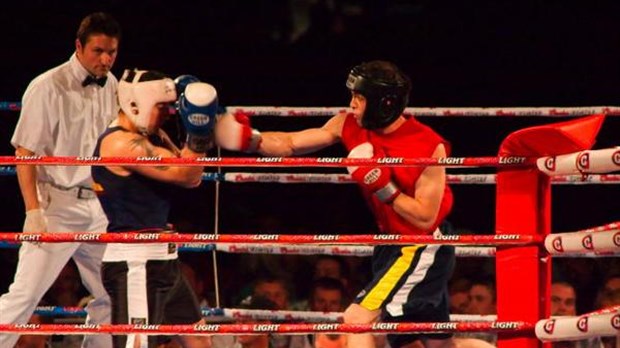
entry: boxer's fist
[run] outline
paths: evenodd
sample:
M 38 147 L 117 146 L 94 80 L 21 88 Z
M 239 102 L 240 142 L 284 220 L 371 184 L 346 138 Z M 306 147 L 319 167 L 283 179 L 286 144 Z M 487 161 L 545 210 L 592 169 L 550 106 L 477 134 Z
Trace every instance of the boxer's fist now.
M 400 190 L 396 186 L 391 180 L 392 172 L 391 168 L 387 167 L 346 167 L 353 179 L 365 189 L 374 194 L 380 200 L 386 203 L 391 203 L 400 194 Z M 348 158 L 364 158 L 385 157 L 385 154 L 379 149 L 376 151 L 371 143 L 366 142 L 357 146 L 350 151 Z
M 47 232 L 47 220 L 42 209 L 38 208 L 39 209 L 31 209 L 26 212 L 26 216 L 23 227 L 23 232 L 28 233 L 40 233 Z
M 178 112 L 187 133 L 187 145 L 192 151 L 199 152 L 206 152 L 211 143 L 214 126 L 216 122 L 216 115 L 218 107 L 217 91 L 213 86 L 207 83 L 199 82 L 194 82 L 187 85 L 184 92 L 180 95 L 178 103 Z
M 251 128 L 249 117 L 245 114 L 237 113 L 234 115 L 230 114 L 226 114 L 220 118 L 216 126 L 215 135 L 215 140 L 217 145 L 225 149 L 229 150 L 249 152 L 254 152 L 258 150 L 262 137 L 258 130 Z
M 195 76 L 185 74 L 187 75 L 181 75 L 174 79 L 174 81 L 176 88 L 177 96 L 179 96 L 184 93 L 186 88 L 188 84 L 196 82 L 200 82 L 200 80 Z

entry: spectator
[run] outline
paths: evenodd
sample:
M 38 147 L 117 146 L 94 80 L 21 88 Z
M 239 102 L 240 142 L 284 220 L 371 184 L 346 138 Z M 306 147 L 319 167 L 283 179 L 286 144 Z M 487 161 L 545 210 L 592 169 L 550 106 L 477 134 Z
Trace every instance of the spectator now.
M 620 273 L 613 273 L 606 276 L 603 287 L 599 292 L 597 299 L 599 309 L 607 308 L 620 305 Z M 616 348 L 620 346 L 620 332 L 614 337 L 601 337 L 601 347 L 606 348 Z
M 271 348 L 270 339 L 270 334 L 263 334 L 259 335 L 240 335 L 236 336 L 236 341 L 232 348 Z M 240 304 L 239 308 L 247 309 L 274 310 L 278 309 L 278 305 L 267 297 L 259 296 L 252 296 Z M 272 322 L 268 320 L 249 320 L 241 319 L 239 323 L 259 323 L 263 324 Z
M 599 293 L 597 297 L 598 308 L 607 308 L 616 305 L 620 305 L 620 274 L 613 273 L 605 277 L 603 284 L 603 286 Z
M 195 257 L 190 257 L 186 254 L 182 254 L 180 257 L 180 264 L 181 270 L 195 294 L 201 307 L 206 307 L 215 305 L 213 300 L 210 301 L 207 295 L 208 291 L 207 292 L 208 287 L 213 287 L 210 283 L 210 278 L 205 277 L 211 277 L 208 271 L 206 260 L 206 258 L 202 258 L 197 255 L 190 255 Z
M 338 279 L 327 277 L 322 277 L 315 280 L 312 284 L 308 303 L 310 311 L 331 312 L 342 312 L 349 303 L 348 295 L 344 286 Z M 289 348 L 331 348 L 346 347 L 347 343 L 347 336 L 336 334 L 309 334 L 307 335 L 300 335 L 292 336 Z
M 306 310 L 310 307 L 306 300 L 310 297 L 310 291 L 313 283 L 317 278 L 327 277 L 335 279 L 339 281 L 345 286 L 347 293 L 355 293 L 349 287 L 351 284 L 349 280 L 349 266 L 343 257 L 334 255 L 320 255 L 311 261 L 312 274 L 311 278 L 302 272 L 297 272 L 301 274 L 297 277 L 302 279 L 295 279 L 299 292 L 295 293 L 300 300 L 291 304 L 291 308 L 301 310 Z
M 576 309 L 577 313 L 584 313 L 592 311 L 596 306 L 596 295 L 599 285 L 603 282 L 604 274 L 597 259 L 577 258 L 553 258 L 552 268 L 554 273 L 553 278 L 568 281 L 575 289 L 576 293 L 583 294 L 577 298 Z
M 320 277 L 313 282 L 309 299 L 309 306 L 311 311 L 336 312 L 342 311 L 348 303 L 348 294 L 344 285 L 340 280 L 334 278 L 324 277 Z
M 450 313 L 455 314 L 464 314 L 468 312 L 469 302 L 469 293 L 471 286 L 471 281 L 465 278 L 457 278 L 451 280 L 448 287 L 449 291 L 450 303 Z
M 550 310 L 552 316 L 576 316 L 576 293 L 574 287 L 570 283 L 563 281 L 557 281 L 552 283 L 551 288 L 551 312 Z
M 495 282 L 491 277 L 487 275 L 472 280 L 468 298 L 469 304 L 466 314 L 483 315 L 492 315 L 496 314 L 496 291 Z M 482 340 L 494 345 L 497 341 L 497 335 L 493 333 L 465 333 L 463 334 L 458 334 L 455 338 L 455 343 L 458 339 L 465 346 L 469 344 L 470 346 L 479 343 L 478 340 Z
M 78 306 L 81 301 L 82 296 L 80 294 L 82 286 L 79 274 L 74 262 L 70 261 L 64 267 L 48 291 L 45 297 L 51 305 L 66 307 Z
M 342 257 L 334 255 L 320 255 L 317 259 L 314 266 L 314 272 L 313 276 L 315 280 L 322 277 L 327 277 L 337 279 L 345 282 L 344 285 L 346 285 L 346 279 L 348 278 L 349 272 L 347 264 L 344 261 Z
M 252 296 L 255 297 L 263 297 L 269 300 L 275 304 L 275 309 L 280 310 L 289 310 L 291 293 L 289 283 L 284 279 L 279 277 L 267 276 L 257 280 L 254 284 Z M 272 348 L 283 348 L 289 345 L 291 336 L 281 335 L 275 335 L 275 334 L 270 337 Z
M 469 314 L 488 315 L 496 314 L 496 293 L 495 282 L 489 277 L 485 277 L 477 280 L 473 280 L 469 292 L 469 308 L 468 310 Z
M 253 296 L 259 296 L 264 297 L 276 304 L 276 309 L 281 310 L 285 310 L 289 309 L 290 297 L 290 287 L 287 281 L 282 278 L 270 276 L 265 276 L 255 281 L 253 288 Z
M 572 284 L 565 281 L 554 281 L 551 286 L 550 303 L 550 309 L 551 316 L 573 316 L 577 315 L 576 308 L 576 292 Z M 588 340 L 582 341 L 570 341 L 554 342 L 551 344 L 553 348 L 569 348 L 588 347 Z
M 455 348 L 492 348 L 496 346 L 484 340 L 476 338 L 455 338 Z

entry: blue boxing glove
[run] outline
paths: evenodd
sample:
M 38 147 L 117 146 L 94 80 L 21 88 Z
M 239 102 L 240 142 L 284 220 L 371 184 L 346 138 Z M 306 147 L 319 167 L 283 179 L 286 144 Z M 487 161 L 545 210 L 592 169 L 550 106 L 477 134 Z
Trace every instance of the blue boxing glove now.
M 180 96 L 178 102 L 178 109 L 179 115 L 186 130 L 187 138 L 186 144 L 188 148 L 195 152 L 202 153 L 206 152 L 212 143 L 213 131 L 216 120 L 216 116 L 218 107 L 217 91 L 213 86 L 207 83 L 199 82 L 194 82 L 187 85 L 184 92 Z
M 175 78 L 174 81 L 176 88 L 177 96 L 179 96 L 183 93 L 184 93 L 186 88 L 188 84 L 196 82 L 200 82 L 200 80 L 195 76 L 185 74 L 187 75 L 181 75 Z

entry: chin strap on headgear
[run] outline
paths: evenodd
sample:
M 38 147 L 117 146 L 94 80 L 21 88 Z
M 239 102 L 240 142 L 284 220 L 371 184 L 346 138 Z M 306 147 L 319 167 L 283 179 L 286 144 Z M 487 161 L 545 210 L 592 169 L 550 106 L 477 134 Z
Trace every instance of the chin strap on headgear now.
M 145 79 L 141 82 L 142 76 L 150 72 L 143 70 L 132 70 L 126 69 L 118 85 L 118 96 L 120 107 L 125 114 L 136 127 L 140 133 L 146 134 L 150 134 L 156 131 L 157 120 L 152 120 L 152 107 L 159 103 L 167 103 L 174 102 L 177 97 L 176 88 L 173 80 L 166 77 L 162 77 L 154 79 Z
M 408 103 L 409 96 L 411 85 L 408 77 L 398 70 L 393 64 L 387 63 L 389 68 L 394 71 L 395 76 L 388 78 L 378 77 L 376 71 L 383 69 L 375 67 L 377 62 L 370 62 L 361 64 L 353 68 L 349 74 L 346 85 L 351 91 L 361 94 L 366 98 L 366 107 L 361 122 L 363 128 L 370 129 L 377 129 L 386 127 L 394 121 L 401 115 Z M 385 65 L 385 62 L 378 62 Z

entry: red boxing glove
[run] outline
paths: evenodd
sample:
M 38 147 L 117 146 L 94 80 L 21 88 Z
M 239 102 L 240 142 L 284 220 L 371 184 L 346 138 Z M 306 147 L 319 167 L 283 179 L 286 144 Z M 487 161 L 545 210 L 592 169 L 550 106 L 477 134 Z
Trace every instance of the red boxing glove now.
M 217 145 L 225 149 L 229 150 L 249 152 L 256 152 L 262 139 L 262 137 L 259 131 L 251 127 L 249 118 L 246 114 L 240 113 L 235 114 L 227 114 L 221 117 L 216 124 L 215 129 L 215 140 Z
M 392 171 L 390 167 L 347 167 L 347 169 L 355 181 L 367 190 L 375 195 L 378 199 L 387 204 L 392 203 L 401 192 L 395 184 L 391 181 Z M 376 151 L 371 143 L 366 142 L 357 146 L 350 151 L 348 158 L 366 158 L 385 157 L 385 154 L 379 149 Z

